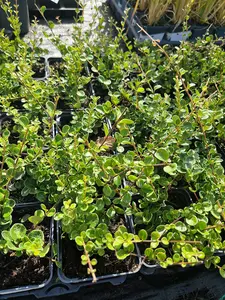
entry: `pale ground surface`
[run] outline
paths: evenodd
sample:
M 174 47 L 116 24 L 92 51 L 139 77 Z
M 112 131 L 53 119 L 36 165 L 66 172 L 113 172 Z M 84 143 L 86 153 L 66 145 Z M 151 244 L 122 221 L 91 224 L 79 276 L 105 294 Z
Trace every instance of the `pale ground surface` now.
M 89 25 L 93 20 L 96 22 L 95 26 L 99 25 L 98 24 L 98 18 L 95 17 L 96 13 L 96 8 L 98 8 L 98 13 L 100 17 L 104 15 L 105 19 L 104 25 L 107 32 L 107 17 L 111 16 L 110 8 L 106 4 L 106 0 L 82 0 L 85 6 L 83 14 L 84 18 L 84 22 L 80 24 L 83 31 L 89 30 Z M 39 22 L 38 26 L 34 28 L 31 25 L 30 32 L 23 38 L 29 42 L 29 39 L 33 37 L 33 31 L 36 30 L 38 34 L 37 35 L 37 39 L 43 38 L 42 47 L 49 50 L 48 56 L 54 57 L 58 57 L 60 54 L 58 51 L 51 43 L 48 39 L 44 37 L 43 32 L 44 31 L 50 34 L 50 30 L 43 20 Z M 74 20 L 72 19 L 65 19 L 67 20 L 62 20 L 62 24 L 56 24 L 53 30 L 55 34 L 60 36 L 62 40 L 69 45 L 72 44 L 72 36 Z

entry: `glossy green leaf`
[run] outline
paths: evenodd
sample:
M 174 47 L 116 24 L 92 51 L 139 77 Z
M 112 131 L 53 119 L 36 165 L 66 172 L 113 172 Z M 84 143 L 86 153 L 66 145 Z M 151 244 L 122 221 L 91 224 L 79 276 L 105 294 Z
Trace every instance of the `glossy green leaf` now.
M 142 229 L 138 232 L 139 239 L 140 238 L 142 240 L 147 240 L 148 234 L 146 230 Z
M 155 154 L 155 156 L 158 160 L 163 161 L 168 161 L 168 160 L 170 156 L 169 152 L 164 148 L 160 148 Z

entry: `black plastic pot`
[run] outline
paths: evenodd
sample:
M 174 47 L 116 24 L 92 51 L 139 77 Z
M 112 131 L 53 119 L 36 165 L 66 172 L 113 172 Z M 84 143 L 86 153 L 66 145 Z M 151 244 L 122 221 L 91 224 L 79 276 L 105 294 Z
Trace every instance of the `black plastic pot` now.
M 117 20 L 121 22 L 125 16 L 125 11 L 128 10 L 128 18 L 126 19 L 127 35 L 131 40 L 135 39 L 141 42 L 146 40 L 150 40 L 148 36 L 149 35 L 155 40 L 157 40 L 159 44 L 163 45 L 167 44 L 175 46 L 186 40 L 191 42 L 195 42 L 197 37 L 203 37 L 207 32 L 221 38 L 221 37 L 225 37 L 225 28 L 217 28 L 213 26 L 202 25 L 200 26 L 190 26 L 189 31 L 183 31 L 183 29 L 174 25 L 168 26 L 150 26 L 142 25 L 141 20 L 145 13 L 136 12 L 134 15 L 133 7 L 130 5 L 128 0 L 108 0 L 109 4 L 112 9 Z M 148 35 L 143 32 L 138 25 L 144 28 Z
M 0 135 L 4 127 L 4 123 L 6 122 L 10 124 L 8 125 L 13 127 L 15 124 L 12 116 L 9 116 L 7 113 L 3 112 L 0 111 Z M 12 135 L 12 131 L 9 137 L 9 142 L 12 144 L 17 144 L 17 143 L 19 139 L 19 132 L 17 131 L 15 131 L 15 136 Z M 27 110 L 21 109 L 22 105 L 22 104 L 21 100 L 18 100 L 16 103 L 12 104 L 13 107 L 18 108 L 19 108 L 18 111 L 22 116 L 26 111 Z M 55 125 L 53 125 L 51 129 L 50 135 L 54 138 L 55 132 Z M 44 151 L 47 151 L 49 147 L 45 146 L 43 148 Z M 24 153 L 21 154 L 24 155 Z
M 55 130 L 55 134 L 59 133 L 59 132 L 65 124 L 66 125 L 70 125 L 71 120 L 72 122 L 73 115 L 73 111 L 71 110 L 64 110 L 61 114 L 56 117 L 56 123 Z
M 218 153 L 221 155 L 222 161 L 223 159 L 222 163 L 221 163 L 225 170 L 225 144 L 222 144 L 222 143 L 218 141 L 216 144 L 216 146 Z
M 172 188 L 168 193 L 169 199 L 168 197 L 169 203 L 169 204 L 175 206 L 173 207 L 177 209 L 179 208 L 183 208 L 190 205 L 192 203 L 192 199 L 189 193 L 186 189 L 182 188 Z M 141 273 L 145 275 L 149 275 L 153 274 L 156 270 L 161 268 L 160 265 L 156 264 L 150 264 L 144 261 L 142 264 Z
M 2 112 L 4 113 L 0 113 L 0 134 L 4 128 L 4 126 L 6 123 L 8 127 L 11 128 L 15 125 L 14 120 L 13 122 L 13 117 L 8 115 L 7 114 L 7 113 Z M 11 134 L 9 138 L 10 143 L 17 143 L 17 138 L 18 140 L 19 136 L 13 136 L 12 134 L 12 130 L 10 130 Z
M 47 63 L 45 58 L 41 57 L 37 60 L 37 63 L 33 65 L 33 72 L 34 70 L 33 78 L 36 80 L 45 80 L 47 77 Z
M 111 274 L 101 276 L 97 276 L 97 283 L 94 284 L 97 284 L 104 283 L 108 282 L 114 285 L 118 285 L 123 283 L 126 279 L 128 275 L 132 275 L 136 273 L 140 270 L 141 264 L 141 260 L 138 247 L 135 244 L 136 250 L 136 267 L 135 269 L 128 272 Z M 71 284 L 76 285 L 77 289 L 77 291 L 82 287 L 90 285 L 95 285 L 92 283 L 92 279 L 91 277 L 83 278 L 84 279 L 78 278 L 69 278 L 63 273 L 62 269 L 58 268 L 57 273 L 58 277 L 62 283 L 67 284 Z M 58 257 L 58 261 L 62 267 L 63 269 L 63 254 L 62 256 L 63 246 L 62 233 L 61 222 L 57 222 L 57 235 Z M 129 218 L 125 216 L 126 224 L 127 228 L 129 229 L 131 225 L 130 222 L 130 218 Z M 97 269 L 97 273 L 96 276 L 98 274 L 98 270 Z
M 192 33 L 191 40 L 193 40 L 193 41 L 204 36 L 205 34 L 210 33 L 208 34 L 213 34 L 215 31 L 215 27 L 213 26 L 210 27 L 206 25 L 207 26 L 192 26 Z
M 0 299 L 6 299 L 8 298 L 21 296 L 34 293 L 36 291 L 42 289 L 48 285 L 52 281 L 53 275 L 53 264 L 51 260 L 49 260 L 49 271 L 50 275 L 48 279 L 46 279 L 43 283 L 24 286 L 20 286 L 3 290 L 0 290 Z M 35 210 L 40 208 L 40 204 L 34 203 L 29 203 L 25 204 L 20 204 L 16 205 L 14 211 L 20 213 L 25 214 L 31 211 L 34 212 Z M 54 224 L 53 220 L 50 220 L 50 230 L 49 241 L 50 245 L 53 245 L 54 239 Z M 51 257 L 53 257 L 52 247 L 50 253 Z
M 62 62 L 63 64 L 63 59 L 60 57 L 49 57 L 47 60 L 47 77 L 50 77 L 52 73 L 53 74 L 54 74 L 54 70 L 51 69 L 55 66 L 58 67 Z M 61 95 L 61 96 L 58 102 L 58 108 L 64 110 L 72 110 L 73 108 L 72 104 L 70 102 L 69 95 Z M 86 95 L 88 98 L 94 95 L 96 95 L 95 94 L 92 82 L 91 81 L 85 86 L 86 88 Z M 84 68 L 82 71 L 82 75 L 90 76 L 90 72 L 89 68 L 87 64 L 86 65 L 85 63 Z M 82 103 L 82 107 L 85 107 L 89 102 L 88 100 L 87 103 Z M 63 70 L 60 70 L 59 75 L 62 76 L 63 76 Z
M 45 17 L 49 19 L 49 18 L 53 19 L 58 16 L 62 18 L 73 18 L 73 17 L 77 18 L 82 14 L 82 10 L 81 6 L 77 0 L 27 0 L 28 2 L 29 9 L 30 13 L 30 17 L 34 16 L 38 17 L 42 17 L 38 9 L 39 8 L 43 6 L 47 7 L 44 13 Z
M 25 34 L 28 33 L 29 29 L 30 20 L 29 19 L 29 14 L 28 9 L 27 0 L 16 0 L 18 1 L 13 0 L 9 0 L 13 9 L 15 9 L 14 6 L 16 4 L 20 5 L 19 6 L 18 11 L 19 9 L 19 18 L 21 23 L 21 34 Z M 6 31 L 12 31 L 12 29 L 10 26 L 10 24 L 4 11 L 0 8 L 0 28 L 5 28 Z

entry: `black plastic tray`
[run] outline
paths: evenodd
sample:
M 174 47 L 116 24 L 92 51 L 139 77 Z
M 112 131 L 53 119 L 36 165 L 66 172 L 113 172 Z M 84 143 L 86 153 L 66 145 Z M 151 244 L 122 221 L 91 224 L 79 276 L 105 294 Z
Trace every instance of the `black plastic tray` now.
M 179 273 L 172 273 L 170 272 L 162 274 L 158 273 L 153 275 L 146 276 L 138 274 L 131 276 L 122 284 L 118 288 L 108 283 L 104 283 L 83 288 L 78 291 L 75 288 L 73 284 L 61 284 L 56 282 L 42 290 L 36 292 L 34 297 L 32 294 L 21 294 L 21 299 L 26 300 L 43 299 L 64 300 L 66 295 L 68 300 L 76 300 L 80 299 L 85 300 L 116 300 L 120 299 L 127 300 L 185 300 L 183 299 L 192 300 L 198 299 L 211 300 L 225 300 L 225 290 L 224 279 L 219 274 L 218 270 L 204 270 L 203 267 L 196 267 L 195 272 Z M 201 295 L 201 299 L 197 297 Z M 76 292 L 76 294 L 72 295 L 71 294 Z M 1 299 L 8 299 L 6 298 L 0 298 Z
M 77 18 L 81 15 L 82 15 L 83 10 L 80 4 L 79 5 L 79 0 L 61 0 L 57 1 L 47 0 L 28 0 L 28 7 L 29 9 L 30 17 L 35 16 L 39 18 L 41 18 L 42 17 L 36 5 L 40 8 L 41 7 L 45 5 L 46 9 L 44 13 L 45 17 L 49 19 L 57 17 L 66 18 L 73 18 L 73 17 Z
M 183 31 L 182 27 L 168 26 L 143 26 L 140 20 L 141 14 L 137 12 L 133 14 L 134 12 L 133 7 L 129 4 L 127 0 L 108 0 L 109 5 L 113 11 L 117 21 L 121 22 L 125 16 L 125 11 L 128 10 L 128 16 L 126 20 L 127 34 L 130 39 L 135 39 L 142 42 L 150 38 L 142 31 L 138 25 L 142 26 L 145 31 L 155 40 L 157 40 L 160 45 L 164 45 L 167 44 L 175 46 L 179 45 L 182 41 L 187 40 L 191 42 L 195 42 L 198 37 L 203 37 L 207 33 L 215 35 L 219 39 L 225 37 L 225 27 L 218 27 L 206 25 L 194 26 L 190 26 L 189 31 Z M 217 43 L 219 44 L 222 42 L 218 40 Z

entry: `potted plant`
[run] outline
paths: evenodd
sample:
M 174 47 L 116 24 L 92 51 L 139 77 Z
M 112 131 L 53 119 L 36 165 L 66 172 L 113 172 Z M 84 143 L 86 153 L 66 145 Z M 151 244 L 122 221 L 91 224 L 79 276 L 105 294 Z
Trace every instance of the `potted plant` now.
M 0 295 L 6 295 L 36 289 L 42 288 L 49 283 L 53 275 L 53 264 L 51 261 L 51 247 L 53 240 L 53 222 L 48 220 L 43 221 L 45 217 L 42 210 L 36 208 L 40 205 L 34 204 L 29 205 L 17 205 L 13 212 L 11 211 L 12 216 L 9 225 L 1 223 L 1 246 L 0 263 L 2 268 L 1 275 L 1 288 Z M 13 200 L 5 200 L 12 203 L 13 206 Z
M 72 56 L 64 57 L 64 59 L 55 57 L 56 58 L 48 58 L 48 72 L 50 76 L 49 80 L 54 81 L 55 88 L 53 98 L 55 94 L 59 96 L 58 107 L 62 109 L 74 109 L 84 107 L 89 103 L 91 97 L 94 93 L 92 85 L 90 81 L 90 77 L 89 70 L 85 62 L 79 59 L 78 60 L 79 52 L 77 54 Z M 68 91 L 70 91 L 70 96 L 68 92 Z
M 122 249 L 120 244 L 113 243 L 113 235 L 117 236 L 122 235 L 128 239 L 132 239 L 133 235 L 129 230 L 129 218 L 124 215 L 124 210 L 115 204 L 119 199 L 115 188 L 120 189 L 121 181 L 119 176 L 114 179 L 112 185 L 106 184 L 112 175 L 113 170 L 110 166 L 117 157 L 112 154 L 113 142 L 113 137 L 109 145 L 109 137 L 104 140 L 110 130 L 104 120 L 105 115 L 110 115 L 111 111 L 101 111 L 96 100 L 85 110 L 81 110 L 78 115 L 76 111 L 73 116 L 62 115 L 58 120 L 54 151 L 51 155 L 51 161 L 55 156 L 58 162 L 50 172 L 55 178 L 56 187 L 60 194 L 52 194 L 51 198 L 56 203 L 63 202 L 59 211 L 55 216 L 55 220 L 62 222 L 58 224 L 58 248 L 59 262 L 62 267 L 62 272 L 59 268 L 58 275 L 61 281 L 65 283 L 90 284 L 91 281 L 114 281 L 114 278 L 137 272 L 140 267 L 138 253 L 130 256 L 135 249 L 135 245 L 130 243 Z M 103 119 L 101 125 L 104 134 L 102 138 L 99 125 L 99 118 Z M 42 160 L 37 167 L 42 168 Z M 117 171 L 114 167 L 114 172 L 119 172 L 119 165 Z M 94 267 L 99 260 L 99 266 Z M 73 145 L 77 145 L 74 152 Z M 87 269 L 81 265 L 87 265 Z M 73 168 L 78 169 L 75 173 Z M 51 162 L 49 157 L 47 163 Z M 102 166 L 108 164 L 107 168 Z M 73 262 L 70 257 L 74 257 Z

